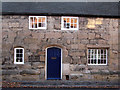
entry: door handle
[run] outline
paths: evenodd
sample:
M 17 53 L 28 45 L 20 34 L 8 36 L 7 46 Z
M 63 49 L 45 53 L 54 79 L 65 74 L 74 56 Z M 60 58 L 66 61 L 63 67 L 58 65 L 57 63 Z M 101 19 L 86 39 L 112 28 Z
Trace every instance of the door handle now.
M 51 57 L 52 60 L 53 58 L 53 60 L 57 58 L 55 57 Z

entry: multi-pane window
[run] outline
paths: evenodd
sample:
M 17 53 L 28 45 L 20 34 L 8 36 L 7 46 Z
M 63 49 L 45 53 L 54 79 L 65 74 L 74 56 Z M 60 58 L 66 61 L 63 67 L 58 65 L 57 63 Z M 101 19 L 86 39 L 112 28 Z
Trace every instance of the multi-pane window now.
M 108 60 L 107 55 L 107 51 L 109 50 L 105 49 L 88 49 L 88 65 L 107 65 L 107 58 Z
M 47 26 L 46 23 L 47 25 L 46 20 L 46 16 L 29 16 L 29 28 L 32 29 L 46 29 L 47 27 Z
M 78 24 L 79 26 L 78 21 L 78 17 L 62 17 L 61 24 L 61 30 L 78 30 Z
M 14 64 L 24 64 L 24 48 L 14 48 Z

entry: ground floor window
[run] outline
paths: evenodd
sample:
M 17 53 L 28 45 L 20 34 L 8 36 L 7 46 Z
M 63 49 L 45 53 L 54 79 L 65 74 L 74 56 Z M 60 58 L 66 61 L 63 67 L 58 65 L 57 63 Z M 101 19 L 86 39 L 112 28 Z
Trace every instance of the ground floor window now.
M 14 64 L 24 64 L 24 48 L 14 48 Z
M 88 61 L 88 65 L 107 65 L 108 53 L 107 55 L 108 51 L 107 49 L 88 49 L 88 59 L 87 57 Z

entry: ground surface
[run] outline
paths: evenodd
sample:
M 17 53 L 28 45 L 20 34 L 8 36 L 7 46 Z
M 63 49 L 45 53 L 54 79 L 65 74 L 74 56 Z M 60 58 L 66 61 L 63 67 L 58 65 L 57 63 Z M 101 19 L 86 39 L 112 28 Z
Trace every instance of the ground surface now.
M 102 82 L 104 81 L 99 82 L 93 81 L 95 82 L 91 81 L 93 82 L 89 81 L 58 81 L 60 80 L 56 81 L 52 81 L 48 80 L 49 81 L 39 81 L 37 82 L 33 81 L 35 82 L 25 81 L 12 82 L 8 82 L 4 81 L 2 84 L 2 87 L 5 88 L 70 88 L 68 89 L 75 88 L 107 88 L 105 89 L 109 88 L 113 88 L 111 89 L 116 88 L 120 88 L 120 84 L 117 82 Z
M 58 89 L 53 88 L 49 89 L 43 88 L 5 88 L 1 90 L 61 90 L 57 88 Z M 97 88 L 92 89 L 94 88 L 89 89 L 91 88 L 76 88 L 68 89 L 62 88 L 65 90 L 120 90 L 117 88 L 108 88 L 106 89 L 102 88 L 98 88 L 96 89 Z

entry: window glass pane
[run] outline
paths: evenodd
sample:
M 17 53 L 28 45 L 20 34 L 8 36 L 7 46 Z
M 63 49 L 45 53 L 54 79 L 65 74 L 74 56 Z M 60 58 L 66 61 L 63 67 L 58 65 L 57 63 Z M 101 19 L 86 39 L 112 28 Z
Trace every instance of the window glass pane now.
M 20 53 L 19 49 L 16 49 L 16 53 Z
M 42 22 L 45 22 L 45 18 L 42 18 Z
M 73 25 L 74 24 L 71 24 L 71 28 L 74 28 Z
M 73 23 L 73 19 L 71 19 L 71 23 Z
M 68 24 L 67 22 L 66 28 L 69 28 L 70 26 L 69 22 Z
M 21 54 L 22 52 L 23 54 L 23 50 L 21 49 L 19 49 Z
M 67 23 L 71 22 L 70 21 L 70 18 L 67 18 Z
M 100 64 L 100 59 L 98 59 L 98 64 Z
M 20 58 L 20 62 L 22 62 L 22 58 Z
M 33 21 L 33 17 L 30 17 L 30 23 L 34 22 Z
M 96 59 L 94 59 L 94 64 L 96 64 Z
M 101 54 L 103 54 L 103 49 L 101 49 Z
M 16 54 L 16 57 L 19 57 L 19 54 Z
M 42 27 L 42 23 L 37 24 L 40 26 L 38 27 Z
M 106 60 L 104 60 L 104 64 L 106 64 Z
M 101 59 L 101 64 L 103 64 L 103 59 Z
M 38 22 L 42 22 L 41 18 L 38 18 Z
M 20 57 L 23 57 L 23 54 L 20 54 Z
M 106 54 L 106 49 L 104 49 L 104 54 Z
M 91 59 L 91 63 L 93 64 L 93 59 Z
M 74 23 L 77 23 L 77 19 L 74 19 Z
M 66 18 L 64 18 L 64 22 L 66 22 Z
M 77 24 L 74 24 L 74 28 L 77 28 Z
M 45 23 L 44 24 L 43 22 L 42 27 L 45 27 Z

